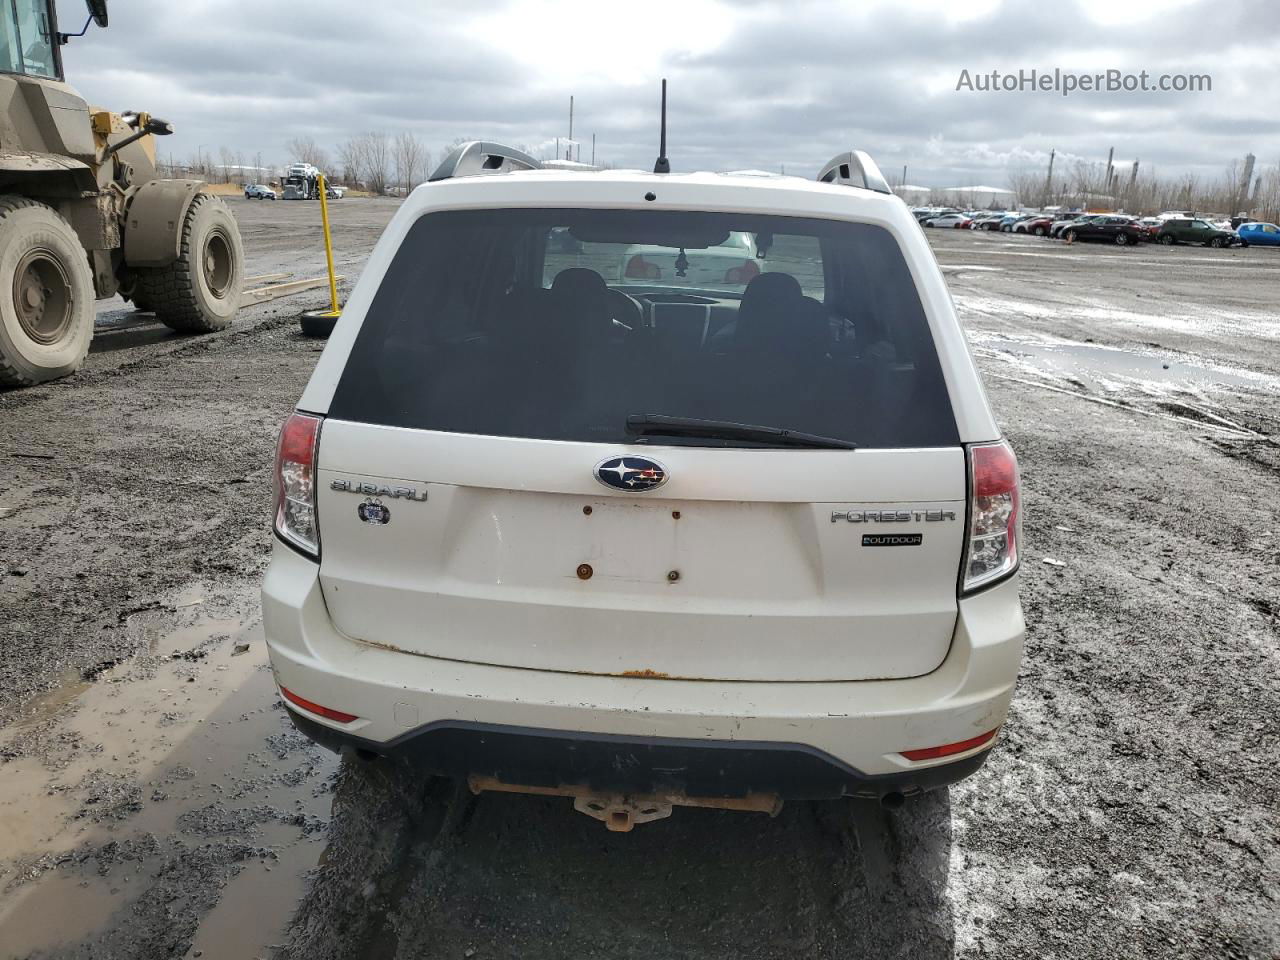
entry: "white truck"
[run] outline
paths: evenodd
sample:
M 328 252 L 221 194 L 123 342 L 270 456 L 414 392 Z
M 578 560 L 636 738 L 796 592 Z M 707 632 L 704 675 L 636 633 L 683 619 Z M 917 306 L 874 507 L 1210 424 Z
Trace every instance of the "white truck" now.
M 319 169 L 308 163 L 296 163 L 289 167 L 282 178 L 283 200 L 311 200 L 319 198 Z

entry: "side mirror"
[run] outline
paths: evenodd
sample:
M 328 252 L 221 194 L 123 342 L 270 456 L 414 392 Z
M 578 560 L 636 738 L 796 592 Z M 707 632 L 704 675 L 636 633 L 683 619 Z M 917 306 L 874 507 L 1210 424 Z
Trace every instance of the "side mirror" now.
M 87 6 L 90 17 L 100 28 L 107 28 L 108 22 L 107 0 L 87 0 Z
M 150 117 L 147 122 L 145 128 L 146 132 L 158 136 L 169 135 L 174 132 L 174 127 L 170 122 L 154 117 Z

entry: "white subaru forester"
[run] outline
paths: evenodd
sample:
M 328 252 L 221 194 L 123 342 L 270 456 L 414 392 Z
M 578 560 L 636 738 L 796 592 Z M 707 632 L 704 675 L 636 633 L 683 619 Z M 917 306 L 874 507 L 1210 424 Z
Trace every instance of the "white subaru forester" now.
M 263 587 L 265 629 L 275 678 L 295 724 L 321 744 L 405 759 L 432 773 L 469 779 L 472 788 L 564 795 L 615 830 L 669 814 L 673 803 L 773 811 L 785 797 L 871 797 L 890 802 L 967 777 L 983 763 L 1006 716 L 1025 633 L 1018 589 L 1020 522 L 1018 465 L 994 421 L 939 269 L 910 212 L 860 151 L 835 157 L 815 182 L 776 176 L 555 171 L 512 149 L 478 141 L 462 146 L 404 203 L 380 240 L 278 444 L 275 554 Z M 724 250 L 745 235 L 742 264 L 723 261 Z

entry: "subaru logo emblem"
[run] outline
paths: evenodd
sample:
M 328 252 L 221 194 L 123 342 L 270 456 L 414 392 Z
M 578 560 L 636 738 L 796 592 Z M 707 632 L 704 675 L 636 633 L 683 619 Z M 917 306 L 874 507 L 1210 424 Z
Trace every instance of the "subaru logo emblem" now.
M 664 484 L 669 477 L 665 468 L 655 461 L 642 457 L 624 456 L 607 459 L 597 465 L 594 472 L 595 478 L 608 487 L 627 492 L 647 492 Z

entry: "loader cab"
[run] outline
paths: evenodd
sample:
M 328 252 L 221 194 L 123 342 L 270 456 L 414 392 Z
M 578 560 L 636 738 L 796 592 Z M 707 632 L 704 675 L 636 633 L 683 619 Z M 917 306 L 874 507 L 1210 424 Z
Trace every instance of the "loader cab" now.
M 55 3 L 51 0 L 3 0 L 0 4 L 0 72 L 56 80 L 64 80 L 59 46 Z

